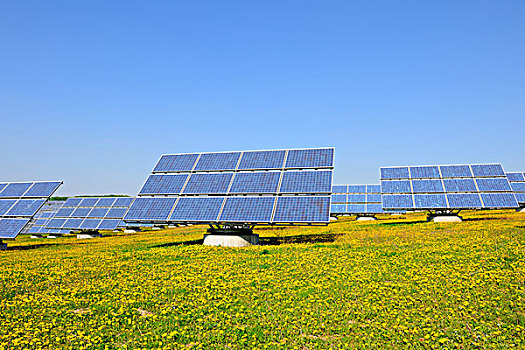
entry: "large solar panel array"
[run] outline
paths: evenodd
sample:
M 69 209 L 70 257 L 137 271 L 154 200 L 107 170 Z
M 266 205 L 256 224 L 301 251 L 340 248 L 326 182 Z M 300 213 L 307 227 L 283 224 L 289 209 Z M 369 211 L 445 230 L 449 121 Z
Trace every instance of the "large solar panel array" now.
M 69 230 L 52 229 L 48 229 L 45 227 L 60 209 L 65 202 L 66 201 L 49 201 L 44 204 L 25 228 L 22 232 L 22 234 L 64 234 L 69 233 Z
M 334 152 L 334 148 L 320 148 L 318 149 L 303 149 L 183 154 L 163 155 L 140 191 L 139 195 L 124 218 L 126 222 L 152 222 L 229 223 L 274 224 L 283 223 L 329 223 L 330 198 Z
M 517 200 L 520 205 L 521 205 L 525 204 L 525 173 L 523 172 L 511 172 L 506 174 L 511 187 L 515 194 Z
M 0 183 L 0 239 L 13 239 L 20 233 L 50 196 L 55 192 L 62 183 L 58 181 L 52 182 L 27 182 L 5 183 Z
M 465 209 L 481 209 L 516 208 L 518 205 L 501 164 L 476 164 L 470 165 L 419 166 L 403 167 L 387 167 L 381 168 L 382 203 L 384 209 L 404 209 L 441 210 L 454 209 L 458 210 Z
M 333 185 L 332 190 L 332 195 L 331 214 L 380 214 L 385 212 L 382 207 L 381 194 L 381 185 Z
M 47 229 L 84 230 L 96 231 L 97 230 L 113 230 L 117 228 L 132 202 L 134 198 L 122 197 L 76 197 L 67 199 L 62 207 L 46 225 Z

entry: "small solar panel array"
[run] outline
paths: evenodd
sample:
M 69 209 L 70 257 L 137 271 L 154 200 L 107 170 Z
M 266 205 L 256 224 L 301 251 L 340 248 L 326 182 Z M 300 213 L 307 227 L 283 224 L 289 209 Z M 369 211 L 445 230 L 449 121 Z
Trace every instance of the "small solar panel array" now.
M 383 209 L 429 210 L 464 209 L 485 209 L 516 208 L 518 204 L 504 172 L 501 164 L 476 164 L 470 165 L 419 166 L 403 167 L 385 167 L 380 169 L 381 179 Z
M 382 209 L 381 193 L 381 185 L 333 185 L 332 190 L 332 196 L 331 213 L 336 215 L 339 214 L 381 214 L 386 212 Z
M 132 202 L 134 198 L 124 197 L 77 197 L 73 198 L 69 198 L 46 225 L 47 229 L 84 230 L 96 231 L 97 230 L 113 230 L 117 228 Z
M 506 174 L 511 187 L 515 194 L 515 196 L 517 200 L 520 205 L 524 205 L 525 203 L 525 173 L 523 172 L 511 172 Z
M 69 230 L 51 229 L 47 229 L 46 226 L 55 215 L 65 202 L 66 201 L 49 201 L 44 204 L 29 223 L 20 234 L 33 234 L 37 235 L 48 234 L 65 234 L 69 233 Z
M 144 222 L 276 224 L 281 223 L 328 223 L 329 217 L 334 148 L 320 148 L 318 149 L 301 149 L 183 154 L 163 155 L 160 159 L 124 218 L 127 223 Z
M 0 183 L 0 239 L 11 239 L 16 237 L 23 229 L 46 201 L 58 188 L 63 182 L 55 181 L 57 182 L 22 182 Z

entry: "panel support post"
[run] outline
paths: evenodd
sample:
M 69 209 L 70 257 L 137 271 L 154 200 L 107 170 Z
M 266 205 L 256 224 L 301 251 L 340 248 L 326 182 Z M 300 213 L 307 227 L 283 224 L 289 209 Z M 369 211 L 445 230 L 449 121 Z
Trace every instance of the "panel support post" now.
M 210 227 L 207 231 L 208 233 L 204 235 L 204 245 L 214 246 L 237 247 L 246 247 L 252 245 L 257 245 L 259 242 L 259 235 L 253 233 L 253 226 L 247 225 L 228 225 L 217 225 L 216 226 L 210 225 Z

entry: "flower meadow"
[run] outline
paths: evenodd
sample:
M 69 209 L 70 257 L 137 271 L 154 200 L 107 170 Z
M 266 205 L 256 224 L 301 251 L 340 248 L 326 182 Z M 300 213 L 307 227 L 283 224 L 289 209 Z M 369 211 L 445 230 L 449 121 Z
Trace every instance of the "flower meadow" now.
M 525 214 L 508 211 L 463 212 L 463 223 L 426 223 L 423 212 L 395 217 L 383 216 L 376 222 L 357 222 L 352 218 L 343 218 L 324 227 L 260 228 L 261 245 L 247 248 L 210 247 L 200 245 L 206 226 L 193 226 L 131 234 L 107 233 L 101 238 L 80 241 L 73 237 L 37 240 L 23 237 L 9 243 L 9 251 L 0 252 L 0 349 L 372 349 L 492 349 L 525 348 Z

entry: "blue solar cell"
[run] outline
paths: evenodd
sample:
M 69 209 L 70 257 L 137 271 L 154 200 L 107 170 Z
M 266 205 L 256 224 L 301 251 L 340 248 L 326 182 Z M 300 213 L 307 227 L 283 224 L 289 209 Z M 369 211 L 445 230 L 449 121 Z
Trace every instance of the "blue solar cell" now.
M 236 173 L 229 193 L 276 193 L 279 183 L 281 172 L 252 172 L 250 173 Z
M 117 208 L 113 207 L 115 208 L 111 208 L 107 213 L 105 217 L 108 218 L 122 219 L 124 216 L 127 210 L 127 208 Z
M 460 194 L 447 194 L 447 198 L 449 203 L 449 208 L 461 209 L 463 208 L 468 209 L 472 209 L 481 208 L 482 206 L 479 194 L 475 193 L 462 193 Z
M 481 195 L 483 202 L 485 208 L 515 208 L 519 207 L 519 206 L 513 193 L 482 193 Z
M 79 205 L 81 207 L 91 207 L 95 206 L 97 202 L 98 202 L 100 198 L 84 198 Z
M 82 202 L 82 198 L 68 198 L 64 204 L 63 207 L 76 207 Z
M 87 217 L 92 218 L 104 218 L 108 212 L 110 210 L 107 208 L 93 208 L 89 213 L 87 216 Z
M 508 182 L 507 178 L 481 178 L 476 180 L 477 184 L 480 192 L 499 192 L 512 191 Z
M 285 168 L 314 168 L 333 167 L 334 148 L 326 148 L 324 149 L 313 149 L 293 150 L 289 150 L 288 153 Z
M 65 223 L 63 224 L 62 228 L 73 229 L 79 229 L 84 219 L 76 218 L 72 218 L 74 219 L 67 219 Z M 51 227 L 50 225 L 50 228 L 57 228 L 55 227 Z
M 9 210 L 17 201 L 18 200 L 12 199 L 2 199 L 4 200 L 0 200 L 0 216 L 2 216 L 6 214 Z
M 0 193 L 7 185 L 7 183 L 0 183 Z
M 348 197 L 347 202 L 350 203 L 365 203 L 366 201 L 366 194 L 348 194 Z
M 412 184 L 413 192 L 416 193 L 427 193 L 440 192 L 444 192 L 444 189 L 441 180 L 412 180 Z
M 348 193 L 366 193 L 366 185 L 349 185 L 348 188 Z
M 153 171 L 154 172 L 173 172 L 190 171 L 192 170 L 199 155 L 200 154 L 179 154 L 175 155 L 163 155 L 160 159 Z
M 0 197 L 6 198 L 11 197 L 22 197 L 25 192 L 31 187 L 33 183 L 9 183 L 0 193 Z
M 52 219 L 47 223 L 46 228 L 61 228 L 67 220 L 68 219 L 63 219 L 56 218 Z
M 515 196 L 517 200 L 520 204 L 523 203 L 525 203 L 525 193 L 515 193 Z
M 101 221 L 100 219 L 85 219 L 80 226 L 81 229 L 89 229 L 96 230 Z
M 524 173 L 518 172 L 514 172 L 512 173 L 508 173 L 506 174 L 509 181 L 512 182 L 525 182 L 525 178 Z
M 505 176 L 505 174 L 501 165 L 502 164 L 486 164 L 482 165 L 471 165 L 472 170 L 475 177 L 484 177 L 501 176 Z
M 141 190 L 140 189 L 140 194 L 179 194 L 181 191 L 189 175 L 187 174 L 176 174 L 174 175 L 150 175 Z
M 44 203 L 46 199 L 22 199 L 17 202 L 4 216 L 33 216 L 40 208 Z
M 333 185 L 332 188 L 332 193 L 348 193 L 348 186 L 346 185 Z
M 241 155 L 241 152 L 227 152 L 223 153 L 202 153 L 195 167 L 195 171 L 205 171 L 228 170 L 232 170 L 236 169 L 239 159 Z
M 381 185 L 367 185 L 366 188 L 367 188 L 366 192 L 369 193 L 376 193 L 380 194 L 381 192 Z
M 126 208 L 130 206 L 133 201 L 133 198 L 117 198 L 114 204 L 113 203 L 113 207 L 126 207 Z
M 227 222 L 261 223 L 262 222 L 267 223 L 271 222 L 271 218 L 276 197 L 228 197 L 226 201 L 222 212 L 218 221 Z
M 115 201 L 117 199 L 114 197 L 102 197 L 104 198 L 100 198 L 100 199 L 96 204 L 97 207 L 111 207 Z
M 368 194 L 366 200 L 367 203 L 381 203 L 381 194 Z
M 98 227 L 99 230 L 113 230 L 117 228 L 121 220 L 117 219 L 103 219 Z
M 125 220 L 130 221 L 166 221 L 176 201 L 176 198 L 136 198 L 125 216 Z
M 410 178 L 409 171 L 408 167 L 392 167 L 390 168 L 380 168 L 381 178 L 381 180 L 398 179 L 408 179 Z
M 38 233 L 44 228 L 40 226 L 34 226 L 30 228 L 28 232 L 29 233 L 31 234 Z
M 286 152 L 285 150 L 278 150 L 274 151 L 255 151 L 243 152 L 241 160 L 238 169 L 244 169 L 242 170 L 253 169 L 278 169 L 283 168 L 284 164 L 284 160 Z
M 322 223 L 329 223 L 330 203 L 330 196 L 282 196 L 277 199 L 276 209 L 273 220 L 274 222 L 283 223 L 299 223 L 303 222 Z
M 84 207 L 80 207 L 76 209 L 73 212 L 70 216 L 73 217 L 80 217 L 84 218 L 87 217 L 87 216 L 91 210 L 91 208 Z
M 284 171 L 279 193 L 331 193 L 332 171 Z
M 382 195 L 382 200 L 383 208 L 386 209 L 386 208 L 393 209 L 413 209 L 414 205 L 412 195 Z
M 36 221 L 35 219 L 34 225 L 41 226 L 45 226 L 48 221 L 48 219 L 37 219 Z
M 52 195 L 61 184 L 61 182 L 37 182 L 33 184 L 33 185 L 24 195 L 24 197 L 48 197 Z
M 440 174 L 439 167 L 437 166 L 418 166 L 414 167 L 410 167 L 410 175 L 412 179 L 427 178 L 433 179 L 440 178 Z
M 362 214 L 366 213 L 366 205 L 364 204 L 348 204 L 347 207 L 347 212 L 351 214 Z
M 190 178 L 183 192 L 186 194 L 226 194 L 233 175 L 233 173 L 216 173 L 214 174 L 201 173 L 197 174 L 191 174 Z
M 75 208 L 61 208 L 60 211 L 59 209 L 55 215 L 55 217 L 70 217 L 73 212 L 74 212 Z
M 446 192 L 477 192 L 477 188 L 475 183 L 473 179 L 444 179 L 443 181 L 445 188 Z
M 331 204 L 331 207 L 330 212 L 333 213 L 340 214 L 347 213 L 347 209 L 345 204 Z
M 347 201 L 347 195 L 343 194 L 335 194 L 331 196 L 332 200 L 332 203 L 346 203 Z
M 181 222 L 215 222 L 217 219 L 221 208 L 224 201 L 224 197 L 180 197 L 169 219 L 170 221 Z
M 10 239 L 14 238 L 21 232 L 24 227 L 29 221 L 28 219 L 10 219 L 4 218 L 0 220 L 0 239 Z
M 443 209 L 448 208 L 446 198 L 444 194 L 415 194 L 414 197 L 415 204 L 415 208 L 422 209 Z
M 366 213 L 373 214 L 379 214 L 384 213 L 384 210 L 382 208 L 382 204 L 376 204 L 370 203 L 366 205 Z
M 411 193 L 411 188 L 410 181 L 408 180 L 393 180 L 389 181 L 382 181 L 381 185 L 383 193 Z
M 511 187 L 514 192 L 525 192 L 525 182 L 512 182 L 514 183 L 510 183 Z
M 441 172 L 443 178 L 468 177 L 472 177 L 473 175 L 468 165 L 450 165 L 446 166 L 440 166 Z
M 39 214 L 40 213 L 35 214 L 40 216 L 38 217 L 45 218 L 49 218 L 53 216 L 54 216 L 55 213 L 51 212 L 42 212 Z

